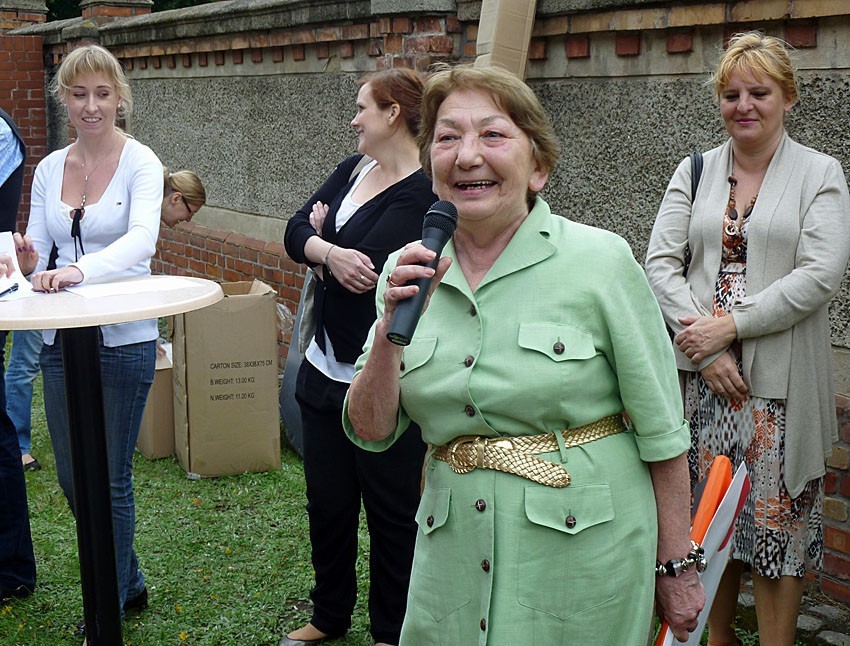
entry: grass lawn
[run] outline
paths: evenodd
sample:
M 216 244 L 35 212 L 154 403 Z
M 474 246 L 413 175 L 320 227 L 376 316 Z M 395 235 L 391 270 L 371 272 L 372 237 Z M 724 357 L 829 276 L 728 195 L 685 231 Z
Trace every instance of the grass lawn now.
M 137 453 L 134 466 L 137 513 L 136 548 L 150 594 L 150 608 L 140 614 L 130 613 L 123 624 L 126 645 L 217 644 L 276 645 L 284 631 L 293 629 L 310 619 L 308 595 L 312 581 L 302 465 L 297 455 L 287 449 L 283 450 L 281 471 L 190 481 L 174 458 L 151 461 Z M 38 590 L 29 598 L 0 604 L 0 644 L 42 646 L 82 643 L 73 633 L 75 624 L 83 618 L 74 519 L 59 488 L 43 410 L 39 378 L 34 405 L 33 453 L 43 466 L 43 470 L 27 473 L 29 508 L 38 572 Z M 358 568 L 360 590 L 353 625 L 346 639 L 334 642 L 341 645 L 370 645 L 366 609 L 368 538 L 361 523 L 361 557 Z

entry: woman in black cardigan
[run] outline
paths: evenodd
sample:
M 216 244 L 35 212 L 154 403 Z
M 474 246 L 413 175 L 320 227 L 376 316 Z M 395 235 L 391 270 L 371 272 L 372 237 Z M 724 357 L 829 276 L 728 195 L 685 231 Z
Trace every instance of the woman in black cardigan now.
M 315 644 L 343 635 L 350 626 L 357 591 L 355 567 L 361 495 L 370 532 L 370 580 L 369 607 L 372 635 L 377 645 L 397 644 L 404 614 L 416 532 L 414 517 L 419 499 L 419 484 L 425 447 L 416 428 L 385 453 L 369 453 L 350 444 L 340 424 L 343 401 L 368 332 L 375 319 L 375 285 L 388 254 L 421 236 L 424 214 L 436 198 L 420 166 L 416 141 L 423 78 L 411 70 L 395 69 L 376 73 L 361 80 L 356 113 L 351 125 L 359 137 L 358 154 L 344 160 L 288 223 L 284 242 L 289 257 L 313 267 L 319 277 L 315 293 L 316 334 L 306 352 L 297 377 L 296 398 L 301 408 L 310 534 L 316 583 L 310 595 L 315 607 L 310 623 L 282 637 L 281 646 Z

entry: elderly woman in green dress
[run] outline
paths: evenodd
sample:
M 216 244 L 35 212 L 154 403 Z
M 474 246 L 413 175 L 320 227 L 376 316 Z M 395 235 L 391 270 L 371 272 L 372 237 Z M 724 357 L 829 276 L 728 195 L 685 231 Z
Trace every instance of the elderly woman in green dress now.
M 559 218 L 539 196 L 558 158 L 557 140 L 538 99 L 522 81 L 500 68 L 457 67 L 436 72 L 425 85 L 420 150 L 424 169 L 433 177 L 435 193 L 457 206 L 459 223 L 435 271 L 423 265 L 435 254 L 414 242 L 386 262 L 378 300 L 379 314 L 358 364 L 345 409 L 346 431 L 359 446 L 379 452 L 396 442 L 413 419 L 433 447 L 417 518 L 419 530 L 401 644 L 645 644 L 651 625 L 653 601 L 681 640 L 694 628 L 705 598 L 694 567 L 695 551 L 689 539 L 688 425 L 684 422 L 673 356 L 656 302 L 626 242 L 614 234 Z M 387 341 L 387 330 L 397 303 L 418 291 L 408 280 L 433 276 L 431 297 L 410 345 L 402 348 Z

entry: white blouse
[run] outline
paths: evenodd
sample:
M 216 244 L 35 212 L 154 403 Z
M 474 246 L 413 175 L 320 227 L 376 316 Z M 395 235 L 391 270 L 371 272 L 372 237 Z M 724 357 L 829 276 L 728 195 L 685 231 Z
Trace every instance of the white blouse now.
M 86 205 L 84 215 L 80 222 L 82 244 L 86 253 L 75 260 L 75 244 L 71 234 L 71 207 L 61 201 L 64 166 L 70 146 L 49 155 L 37 165 L 33 182 L 30 217 L 27 230 L 39 255 L 36 272 L 45 271 L 52 246 L 56 244 L 58 250 L 57 267 L 75 266 L 83 273 L 83 282 L 100 277 L 123 278 L 150 274 L 150 260 L 156 250 L 163 193 L 162 164 L 151 149 L 133 139 L 127 139 L 122 150 L 118 166 L 109 184 L 98 202 Z M 101 326 L 104 345 L 113 347 L 157 339 L 157 319 Z M 45 343 L 53 345 L 56 331 L 46 330 L 43 334 Z

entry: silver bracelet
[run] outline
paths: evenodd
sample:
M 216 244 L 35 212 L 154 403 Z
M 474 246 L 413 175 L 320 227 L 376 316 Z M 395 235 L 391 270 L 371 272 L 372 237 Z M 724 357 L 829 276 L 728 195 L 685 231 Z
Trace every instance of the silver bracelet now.
M 693 567 L 699 572 L 703 572 L 707 566 L 707 561 L 703 549 L 699 544 L 692 540 L 691 543 L 691 550 L 684 559 L 672 559 L 663 564 L 659 561 L 656 561 L 655 572 L 657 576 L 668 576 L 677 577 Z
M 332 250 L 337 246 L 333 244 L 331 244 L 331 246 L 328 250 L 326 254 L 324 259 L 323 264 L 327 269 L 329 275 L 333 276 L 333 274 L 331 268 L 330 268 L 328 263 L 330 254 Z

